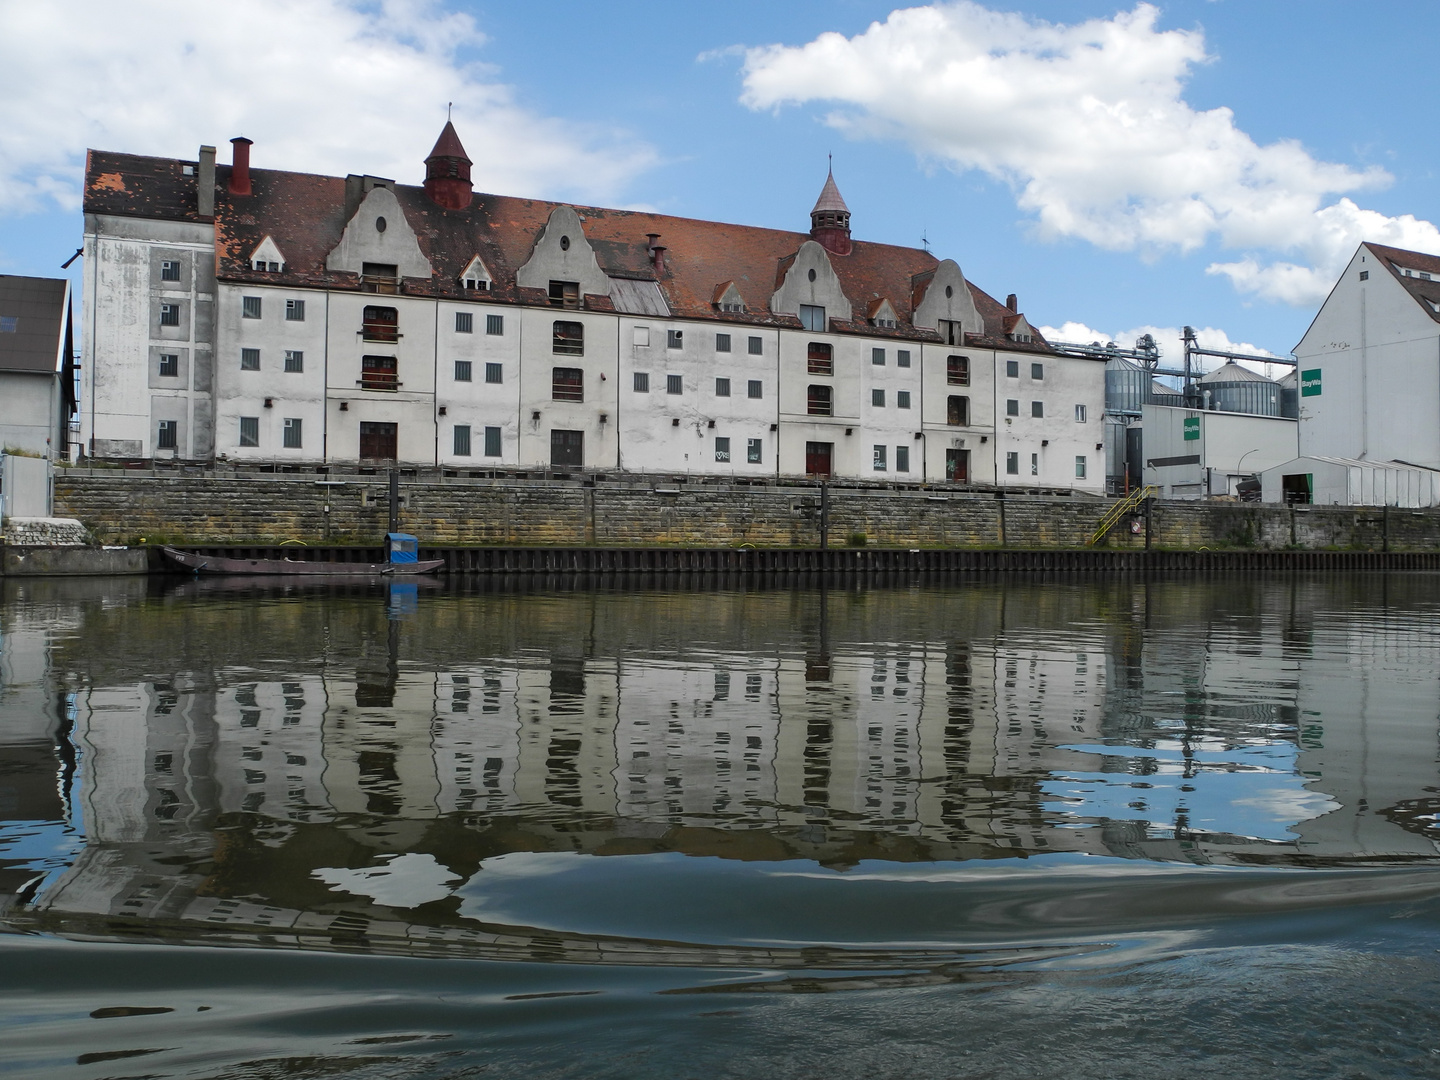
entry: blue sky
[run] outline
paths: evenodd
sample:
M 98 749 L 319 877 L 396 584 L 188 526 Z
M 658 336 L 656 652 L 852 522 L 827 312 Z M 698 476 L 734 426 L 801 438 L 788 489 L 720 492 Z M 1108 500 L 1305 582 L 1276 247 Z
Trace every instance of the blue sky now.
M 80 243 L 79 184 L 85 146 L 179 156 L 243 133 L 255 139 L 255 165 L 337 173 L 372 172 L 415 183 L 450 100 L 481 189 L 803 230 L 831 154 L 859 239 L 929 246 L 997 297 L 1015 291 L 1033 324 L 1107 337 L 1192 324 L 1226 340 L 1286 353 L 1301 336 L 1330 281 L 1361 238 L 1440 252 L 1436 140 L 1428 134 L 1440 5 L 1248 2 L 941 4 L 904 9 L 860 0 L 523 5 L 494 2 L 239 0 L 226 6 L 84 0 L 60 6 L 0 0 L 0 272 L 52 275 Z

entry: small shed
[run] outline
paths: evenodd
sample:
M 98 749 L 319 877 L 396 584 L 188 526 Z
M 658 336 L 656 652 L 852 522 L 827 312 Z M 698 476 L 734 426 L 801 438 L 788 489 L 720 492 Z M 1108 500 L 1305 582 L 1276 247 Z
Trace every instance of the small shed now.
M 1304 456 L 1264 470 L 1260 474 L 1263 501 L 1269 503 L 1423 508 L 1440 506 L 1440 471 L 1398 461 L 1382 462 L 1323 456 Z
M 398 533 L 386 533 L 385 544 L 387 562 L 394 564 L 398 563 L 411 564 L 418 562 L 418 539 L 415 535 Z

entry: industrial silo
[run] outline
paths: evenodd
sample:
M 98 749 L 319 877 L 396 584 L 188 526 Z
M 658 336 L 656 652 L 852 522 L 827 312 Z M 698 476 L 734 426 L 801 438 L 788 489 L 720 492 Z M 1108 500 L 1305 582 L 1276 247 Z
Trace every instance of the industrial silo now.
M 1147 403 L 1160 406 L 1175 407 L 1185 407 L 1185 400 L 1183 394 L 1178 390 L 1158 380 L 1152 380 L 1149 389 Z
M 1107 413 L 1139 414 L 1146 399 L 1146 391 L 1150 376 L 1142 367 L 1122 357 L 1113 357 L 1106 362 L 1105 375 L 1105 406 Z
M 1221 367 L 1197 380 L 1196 385 L 1206 408 L 1226 412 L 1277 417 L 1281 416 L 1281 388 L 1275 381 L 1239 365 L 1233 361 L 1229 361 Z
M 1293 370 L 1277 382 L 1281 390 L 1281 416 L 1286 418 L 1299 419 L 1299 381 L 1298 370 Z

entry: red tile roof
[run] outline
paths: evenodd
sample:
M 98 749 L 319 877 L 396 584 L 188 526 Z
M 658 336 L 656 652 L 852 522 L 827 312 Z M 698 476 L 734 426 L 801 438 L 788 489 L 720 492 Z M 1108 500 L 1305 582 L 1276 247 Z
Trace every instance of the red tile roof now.
M 436 158 L 459 158 L 473 164 L 463 148 L 453 124 L 447 120 L 446 124 L 434 147 L 426 159 L 426 163 Z
M 768 311 L 770 297 L 807 234 L 637 211 L 575 206 L 602 269 L 613 276 L 657 281 L 676 317 L 798 328 L 798 319 Z M 327 271 L 325 263 L 348 221 L 344 178 L 252 168 L 252 196 L 232 196 L 227 192 L 228 166 L 216 167 L 216 274 L 220 280 L 358 289 L 356 275 Z M 392 188 L 434 272 L 429 280 L 406 278 L 402 288 L 407 294 L 474 300 L 458 280 L 477 253 L 495 278 L 486 300 L 504 303 L 544 303 L 515 289 L 515 272 L 530 258 L 536 239 L 558 202 L 477 193 L 466 210 L 446 210 L 428 199 L 420 187 L 396 184 Z M 831 260 L 855 314 L 851 321 L 832 320 L 832 331 L 936 342 L 936 332 L 910 326 L 913 307 L 923 295 L 915 278 L 931 276 L 939 260 L 920 249 L 855 240 L 852 253 Z M 182 161 L 92 150 L 88 156 L 84 208 L 87 213 L 196 221 L 195 177 L 182 174 Z M 969 339 L 973 345 L 1050 352 L 1038 333 L 1028 345 L 1005 340 L 1004 319 L 1013 313 L 973 284 L 969 285 L 986 331 Z M 253 272 L 249 257 L 266 235 L 271 235 L 286 259 L 281 275 Z M 889 298 L 900 320 L 894 330 L 871 327 L 863 316 L 879 298 Z M 715 310 L 717 288 L 732 281 L 746 303 L 744 313 Z M 664 270 L 657 274 L 647 233 L 667 248 Z M 448 124 L 435 150 L 440 151 L 454 130 Z

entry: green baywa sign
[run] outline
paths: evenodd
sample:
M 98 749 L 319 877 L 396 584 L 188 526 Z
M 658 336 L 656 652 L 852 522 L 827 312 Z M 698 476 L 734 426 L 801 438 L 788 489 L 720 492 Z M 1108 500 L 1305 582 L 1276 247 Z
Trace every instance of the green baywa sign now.
M 1322 391 L 1322 369 L 1312 369 L 1300 372 L 1300 393 L 1302 397 L 1320 396 Z
M 1200 436 L 1200 417 L 1186 417 L 1183 422 L 1183 439 L 1186 441 L 1199 440 Z

